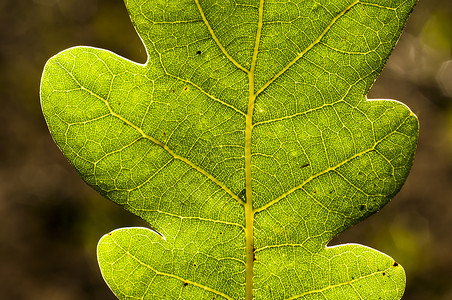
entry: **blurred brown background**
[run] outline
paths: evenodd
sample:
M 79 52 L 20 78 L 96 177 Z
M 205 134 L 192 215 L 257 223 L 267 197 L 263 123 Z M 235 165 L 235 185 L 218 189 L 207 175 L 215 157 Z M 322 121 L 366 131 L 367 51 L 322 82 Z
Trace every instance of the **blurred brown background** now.
M 95 255 L 97 241 L 104 234 L 118 227 L 144 225 L 141 221 L 98 195 L 86 186 L 66 161 L 51 139 L 42 116 L 39 99 L 39 84 L 43 67 L 48 58 L 69 47 L 83 45 L 105 48 L 138 62 L 145 62 L 144 49 L 130 22 L 122 0 L 2 0 L 0 4 L 0 120 L 0 283 L 0 299 L 115 299 L 100 276 Z M 405 186 L 395 199 L 380 212 L 336 238 L 333 243 L 358 242 L 380 250 L 392 256 L 405 267 L 407 274 L 407 288 L 404 299 L 452 299 L 452 14 L 452 0 L 420 0 L 399 43 L 382 74 L 372 89 L 369 98 L 393 98 L 405 103 L 420 117 L 421 130 L 419 144 L 414 166 Z

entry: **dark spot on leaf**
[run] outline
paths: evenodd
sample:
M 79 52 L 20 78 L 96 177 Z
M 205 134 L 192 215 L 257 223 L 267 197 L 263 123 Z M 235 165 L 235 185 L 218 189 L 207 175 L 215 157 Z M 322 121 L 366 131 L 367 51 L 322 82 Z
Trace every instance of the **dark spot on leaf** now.
M 199 50 L 195 53 L 199 55 L 201 54 L 201 51 Z
M 360 211 L 362 211 L 366 208 L 365 207 L 364 205 L 360 205 L 359 208 Z
M 222 233 L 224 232 L 219 232 L 220 235 L 224 234 Z
M 113 233 L 108 233 L 109 236 L 113 235 L 111 234 Z
M 193 266 L 196 267 L 197 266 L 194 262 Z
M 188 87 L 186 87 L 185 86 L 184 91 L 187 91 L 188 89 Z
M 166 133 L 164 131 L 163 134 L 164 135 L 166 136 Z
M 245 202 L 246 202 L 246 189 L 243 189 L 238 195 L 239 198 Z
M 381 274 L 384 276 L 387 274 L 384 272 Z
M 185 287 L 189 284 L 187 282 L 184 282 L 183 286 Z
M 398 263 L 396 262 L 394 262 L 393 266 L 396 267 L 398 266 Z
M 310 166 L 309 165 L 311 164 L 307 163 L 309 164 L 305 164 L 300 167 L 303 168 Z

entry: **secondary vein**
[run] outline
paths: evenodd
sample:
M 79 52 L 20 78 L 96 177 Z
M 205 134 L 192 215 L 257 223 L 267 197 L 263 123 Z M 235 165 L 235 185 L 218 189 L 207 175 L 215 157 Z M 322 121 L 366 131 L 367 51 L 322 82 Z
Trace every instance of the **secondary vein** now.
M 318 293 L 322 293 L 328 290 L 341 287 L 347 285 L 353 285 L 353 282 L 354 283 L 372 276 L 381 276 L 382 272 L 386 271 L 386 273 L 389 269 L 388 267 L 387 269 L 374 272 L 357 278 L 347 281 L 342 282 L 337 284 L 325 287 L 321 289 L 314 290 L 305 292 L 301 294 L 288 298 L 287 300 L 292 300 L 300 298 L 306 296 Z
M 299 185 L 294 187 L 267 204 L 255 210 L 255 213 L 257 213 L 265 210 L 277 203 L 291 194 L 296 191 L 303 188 L 306 184 L 319 177 L 320 176 L 332 171 L 335 171 L 340 167 L 345 164 L 362 155 L 364 155 L 375 150 L 376 145 L 373 146 L 373 147 L 364 151 L 358 153 L 345 160 L 334 166 L 328 168 L 320 172 L 315 174 L 308 178 Z
M 162 272 L 155 269 L 148 264 L 139 259 L 134 255 L 132 254 L 123 247 L 112 237 L 111 238 L 112 240 L 115 245 L 124 252 L 124 256 L 127 255 L 138 263 L 156 273 L 156 275 L 164 276 L 176 279 L 181 281 L 203 289 L 223 297 L 229 300 L 233 300 L 233 298 L 217 290 L 213 289 L 208 286 L 189 280 L 183 278 L 179 276 L 169 273 Z
M 62 65 L 63 64 L 58 63 L 62 69 L 66 71 L 69 75 L 77 84 L 81 89 L 87 92 L 104 103 L 112 116 L 117 118 L 133 128 L 140 133 L 142 137 L 150 141 L 164 149 L 168 153 L 175 159 L 179 160 L 185 163 L 206 177 L 213 182 L 222 189 L 240 204 L 244 205 L 244 202 L 233 192 L 228 187 L 206 171 L 192 162 L 186 158 L 177 154 L 165 144 L 151 136 L 145 133 L 141 128 L 130 121 L 124 117 L 114 112 L 107 100 L 82 85 L 73 74 Z
M 213 39 L 226 57 L 238 68 L 245 72 L 245 73 L 249 73 L 249 71 L 236 61 L 227 51 L 223 46 L 215 34 L 207 19 L 201 6 L 200 5 L 199 0 L 195 0 L 195 2 L 204 22 L 210 33 Z
M 278 78 L 283 74 L 301 58 L 316 45 L 319 43 L 331 28 L 337 21 L 337 20 L 350 10 L 350 9 L 361 1 L 357 0 L 356 0 L 344 9 L 341 13 L 337 15 L 319 36 L 316 40 L 314 40 L 306 49 L 301 52 L 288 64 L 279 72 L 266 83 L 256 92 L 256 96 L 262 92 Z

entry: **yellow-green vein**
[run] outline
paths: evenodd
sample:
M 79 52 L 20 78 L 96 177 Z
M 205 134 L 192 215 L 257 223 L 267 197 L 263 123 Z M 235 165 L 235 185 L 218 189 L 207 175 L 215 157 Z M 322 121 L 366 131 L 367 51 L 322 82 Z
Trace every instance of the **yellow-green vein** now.
M 263 206 L 253 211 L 256 213 L 260 212 L 264 210 L 277 203 L 289 195 L 297 190 L 301 189 L 308 183 L 314 179 L 318 177 L 331 171 L 335 171 L 336 170 L 343 165 L 362 155 L 375 151 L 379 154 L 386 159 L 382 154 L 378 152 L 377 148 L 378 144 L 384 140 L 388 136 L 395 133 L 405 122 L 411 115 L 406 117 L 395 129 L 383 137 L 373 145 L 373 147 L 361 152 L 357 153 L 349 158 L 332 167 L 330 167 L 318 173 L 313 175 L 304 181 L 299 185 L 294 187 L 270 202 Z M 391 165 L 393 164 L 388 161 Z
M 243 116 L 246 114 L 232 105 L 225 102 L 211 95 L 205 91 L 199 86 L 188 80 L 186 80 L 177 76 L 170 74 L 163 65 L 162 61 L 161 64 L 165 72 L 165 74 L 180 81 L 187 83 L 191 85 L 197 89 L 211 99 L 223 105 L 232 109 L 237 112 Z
M 349 281 L 344 282 L 329 286 L 326 287 L 321 289 L 309 291 L 302 294 L 301 294 L 287 298 L 287 300 L 292 300 L 306 296 L 318 293 L 323 293 L 323 292 L 331 289 L 340 287 L 342 286 L 351 285 L 354 283 L 369 277 L 380 275 L 385 272 L 389 270 L 391 268 L 387 268 L 387 269 L 374 272 L 358 278 L 353 279 Z
M 141 265 L 151 270 L 157 274 L 158 275 L 173 278 L 192 285 L 221 296 L 229 300 L 233 300 L 234 299 L 225 294 L 219 291 L 213 289 L 205 285 L 189 280 L 183 278 L 179 276 L 173 274 L 161 272 L 155 269 L 149 265 L 140 260 L 125 249 L 119 244 L 116 242 L 112 236 L 110 236 L 110 237 L 115 245 L 124 252 L 124 256 L 126 255 L 128 256 L 137 262 Z
M 240 204 L 244 205 L 245 203 L 234 193 L 225 185 L 216 178 L 186 158 L 177 154 L 173 151 L 165 144 L 161 142 L 153 137 L 145 133 L 143 130 L 127 119 L 113 111 L 107 100 L 90 90 L 86 88 L 76 79 L 72 73 L 68 71 L 65 67 L 58 62 L 58 65 L 69 74 L 69 75 L 76 83 L 80 88 L 101 101 L 105 104 L 111 115 L 117 118 L 133 128 L 141 134 L 143 138 L 147 139 L 164 149 L 168 153 L 176 159 L 181 161 L 185 163 L 206 177 L 213 182 L 222 189 Z
M 319 36 L 315 41 L 314 41 L 306 48 L 301 52 L 288 64 L 279 72 L 266 83 L 256 92 L 256 96 L 260 94 L 263 91 L 270 85 L 278 78 L 282 75 L 301 58 L 316 45 L 318 44 L 331 28 L 337 21 L 338 19 L 344 15 L 354 6 L 360 2 L 359 0 L 356 0 L 344 9 L 341 13 L 337 15 Z
M 256 98 L 256 95 L 254 91 L 255 79 L 255 72 L 263 24 L 264 0 L 260 0 L 258 23 L 254 49 L 251 64 L 250 71 L 248 74 L 249 94 L 245 128 L 245 175 L 246 197 L 244 208 L 245 210 L 245 235 L 246 267 L 246 275 L 245 298 L 247 300 L 253 300 L 254 256 L 254 214 L 252 192 L 252 139 L 253 120 L 254 106 Z
M 200 5 L 199 0 L 195 0 L 195 2 L 203 20 L 211 35 L 213 40 L 214 40 L 223 53 L 235 66 L 246 73 L 247 73 L 251 72 L 245 68 L 234 59 L 227 51 L 223 46 L 217 37 L 215 33 L 207 19 L 201 6 Z
M 105 102 L 112 115 L 116 117 L 130 126 L 136 130 L 145 138 L 151 141 L 166 150 L 167 154 L 168 153 L 176 159 L 181 161 L 185 163 L 209 179 L 221 188 L 227 193 L 234 199 L 238 202 L 243 205 L 245 203 L 234 193 L 225 185 L 216 178 L 186 158 L 177 154 L 173 151 L 165 144 L 147 134 L 140 128 L 125 118 L 118 114 L 113 111 L 107 102 Z
M 263 206 L 255 210 L 255 213 L 257 213 L 267 209 L 273 205 L 277 203 L 291 194 L 297 190 L 301 189 L 308 183 L 314 179 L 331 171 L 335 171 L 338 168 L 347 163 L 360 156 L 368 153 L 374 151 L 377 144 L 375 144 L 374 147 L 358 153 L 354 155 L 340 163 L 332 167 L 330 167 L 316 174 L 315 174 L 308 178 L 299 185 L 294 187 L 270 202 Z

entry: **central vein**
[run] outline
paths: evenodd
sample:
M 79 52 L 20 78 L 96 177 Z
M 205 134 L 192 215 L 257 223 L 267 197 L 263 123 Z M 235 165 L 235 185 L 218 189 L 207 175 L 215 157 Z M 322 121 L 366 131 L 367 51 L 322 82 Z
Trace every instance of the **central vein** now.
M 245 143 L 245 171 L 246 201 L 244 206 L 246 223 L 245 222 L 246 264 L 246 300 L 250 300 L 253 299 L 253 279 L 254 257 L 254 234 L 253 230 L 254 224 L 254 217 L 252 193 L 251 155 L 252 120 L 252 115 L 254 107 L 255 96 L 254 95 L 254 77 L 253 72 L 249 72 L 249 99 L 248 112 L 246 116 Z
M 247 113 L 246 117 L 245 138 L 245 173 L 246 195 L 246 202 L 244 206 L 245 216 L 245 240 L 246 262 L 246 276 L 245 299 L 248 300 L 253 300 L 253 287 L 254 265 L 254 217 L 252 191 L 251 151 L 252 141 L 253 118 L 254 106 L 256 98 L 255 87 L 255 72 L 258 53 L 261 36 L 263 20 L 263 6 L 264 0 L 260 0 L 258 24 L 253 55 L 250 69 L 248 73 L 249 92 Z

